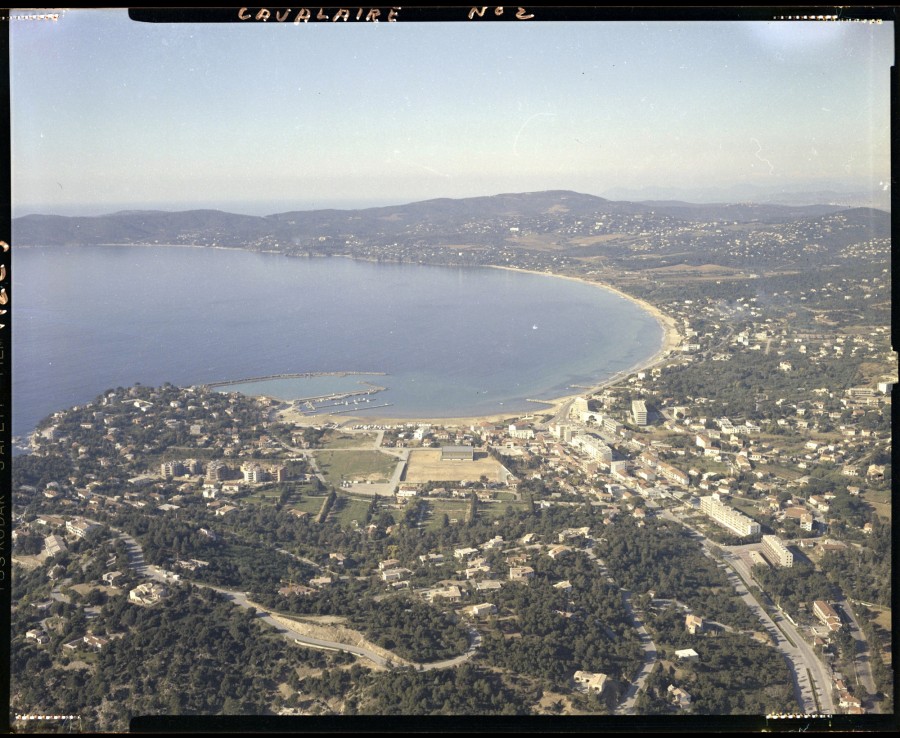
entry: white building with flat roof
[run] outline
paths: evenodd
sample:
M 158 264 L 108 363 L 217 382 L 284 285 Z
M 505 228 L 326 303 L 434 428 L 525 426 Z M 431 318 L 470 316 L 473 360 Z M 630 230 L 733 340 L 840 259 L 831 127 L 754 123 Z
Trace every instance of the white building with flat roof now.
M 647 425 L 647 410 L 645 402 L 642 400 L 634 400 L 632 403 L 632 414 L 634 419 L 634 423 L 639 426 L 643 426 Z
M 66 521 L 66 530 L 79 538 L 84 538 L 93 531 L 99 529 L 101 526 L 80 518 L 69 520 Z
M 473 617 L 482 617 L 494 614 L 497 612 L 496 606 L 491 603 L 482 603 L 474 605 L 469 608 L 469 614 Z
M 573 675 L 574 681 L 578 684 L 584 685 L 587 689 L 595 691 L 598 694 L 602 694 L 606 688 L 608 681 L 608 676 L 603 673 L 596 673 L 580 670 Z
M 701 498 L 701 511 L 721 526 L 730 530 L 740 537 L 746 537 L 760 534 L 760 525 L 744 514 L 716 500 L 711 496 Z
M 571 445 L 586 455 L 589 459 L 603 463 L 608 464 L 612 461 L 612 451 L 610 447 L 604 443 L 598 438 L 585 434 L 577 434 L 571 438 Z
M 762 539 L 765 555 L 772 561 L 779 566 L 790 569 L 793 565 L 793 554 L 787 546 L 775 535 L 764 535 Z

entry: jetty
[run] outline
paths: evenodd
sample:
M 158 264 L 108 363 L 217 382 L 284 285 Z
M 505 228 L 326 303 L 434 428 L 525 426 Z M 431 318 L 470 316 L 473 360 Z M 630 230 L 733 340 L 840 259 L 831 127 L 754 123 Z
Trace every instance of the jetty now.
M 375 376 L 386 376 L 386 372 L 348 371 L 333 371 L 331 372 L 314 372 L 292 373 L 283 373 L 232 380 L 226 380 L 208 383 L 203 386 L 213 389 L 220 387 L 231 385 L 261 382 L 276 379 L 298 379 L 331 376 L 337 377 L 352 376 L 364 376 L 368 375 Z
M 316 415 L 342 414 L 349 413 L 354 413 L 366 410 L 382 408 L 393 406 L 391 402 L 378 405 L 354 405 L 351 407 L 339 410 L 327 410 L 317 413 L 310 413 Z

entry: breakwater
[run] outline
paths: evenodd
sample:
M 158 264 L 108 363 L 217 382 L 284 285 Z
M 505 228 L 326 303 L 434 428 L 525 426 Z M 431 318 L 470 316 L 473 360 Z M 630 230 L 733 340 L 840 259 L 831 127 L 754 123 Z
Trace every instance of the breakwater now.
M 335 371 L 332 372 L 281 373 L 233 380 L 229 380 L 207 383 L 204 386 L 212 389 L 225 386 L 249 383 L 268 381 L 276 379 L 298 379 L 331 376 L 339 377 L 360 375 L 361 376 L 385 376 L 386 372 L 344 371 Z

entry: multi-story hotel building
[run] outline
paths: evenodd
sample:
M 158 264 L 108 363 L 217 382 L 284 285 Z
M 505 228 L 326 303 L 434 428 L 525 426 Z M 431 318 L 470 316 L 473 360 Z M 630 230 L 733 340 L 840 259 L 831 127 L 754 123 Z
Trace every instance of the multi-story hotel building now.
M 185 468 L 182 462 L 175 460 L 177 461 L 162 462 L 160 469 L 161 476 L 168 478 L 181 476 L 185 473 Z
M 245 481 L 256 483 L 265 481 L 266 477 L 266 473 L 262 466 L 257 463 L 251 462 L 246 462 L 240 467 Z
M 599 439 L 585 434 L 579 434 L 572 437 L 571 441 L 571 445 L 581 451 L 593 460 L 608 464 L 612 461 L 612 449 Z

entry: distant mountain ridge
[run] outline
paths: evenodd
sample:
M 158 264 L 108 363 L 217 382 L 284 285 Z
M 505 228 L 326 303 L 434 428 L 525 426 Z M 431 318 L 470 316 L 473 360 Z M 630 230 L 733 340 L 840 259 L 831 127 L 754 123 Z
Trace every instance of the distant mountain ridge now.
M 612 188 L 604 192 L 603 196 L 614 200 L 647 201 L 663 201 L 672 200 L 696 203 L 742 203 L 775 204 L 792 206 L 813 205 L 834 205 L 844 207 L 872 207 L 889 211 L 891 202 L 891 192 L 882 185 L 857 185 L 856 189 L 850 190 L 835 182 L 812 185 L 807 188 L 782 186 L 767 186 L 744 184 L 725 187 L 707 187 L 685 188 L 670 187 Z
M 544 232 L 553 232 L 555 219 L 562 225 L 573 219 L 617 215 L 646 217 L 649 227 L 658 217 L 683 221 L 781 222 L 833 214 L 842 210 L 840 206 L 822 205 L 787 206 L 753 203 L 723 204 L 700 204 L 675 201 L 616 201 L 571 191 L 554 190 L 456 199 L 442 198 L 399 205 L 352 210 L 320 210 L 290 211 L 264 216 L 241 215 L 213 209 L 177 211 L 127 210 L 100 216 L 27 215 L 12 220 L 15 240 L 22 245 L 59 245 L 177 243 L 195 242 L 205 244 L 239 245 L 248 242 L 293 244 L 316 238 L 410 236 L 426 225 L 428 234 L 451 238 L 454 231 L 477 221 L 518 218 L 544 221 Z

